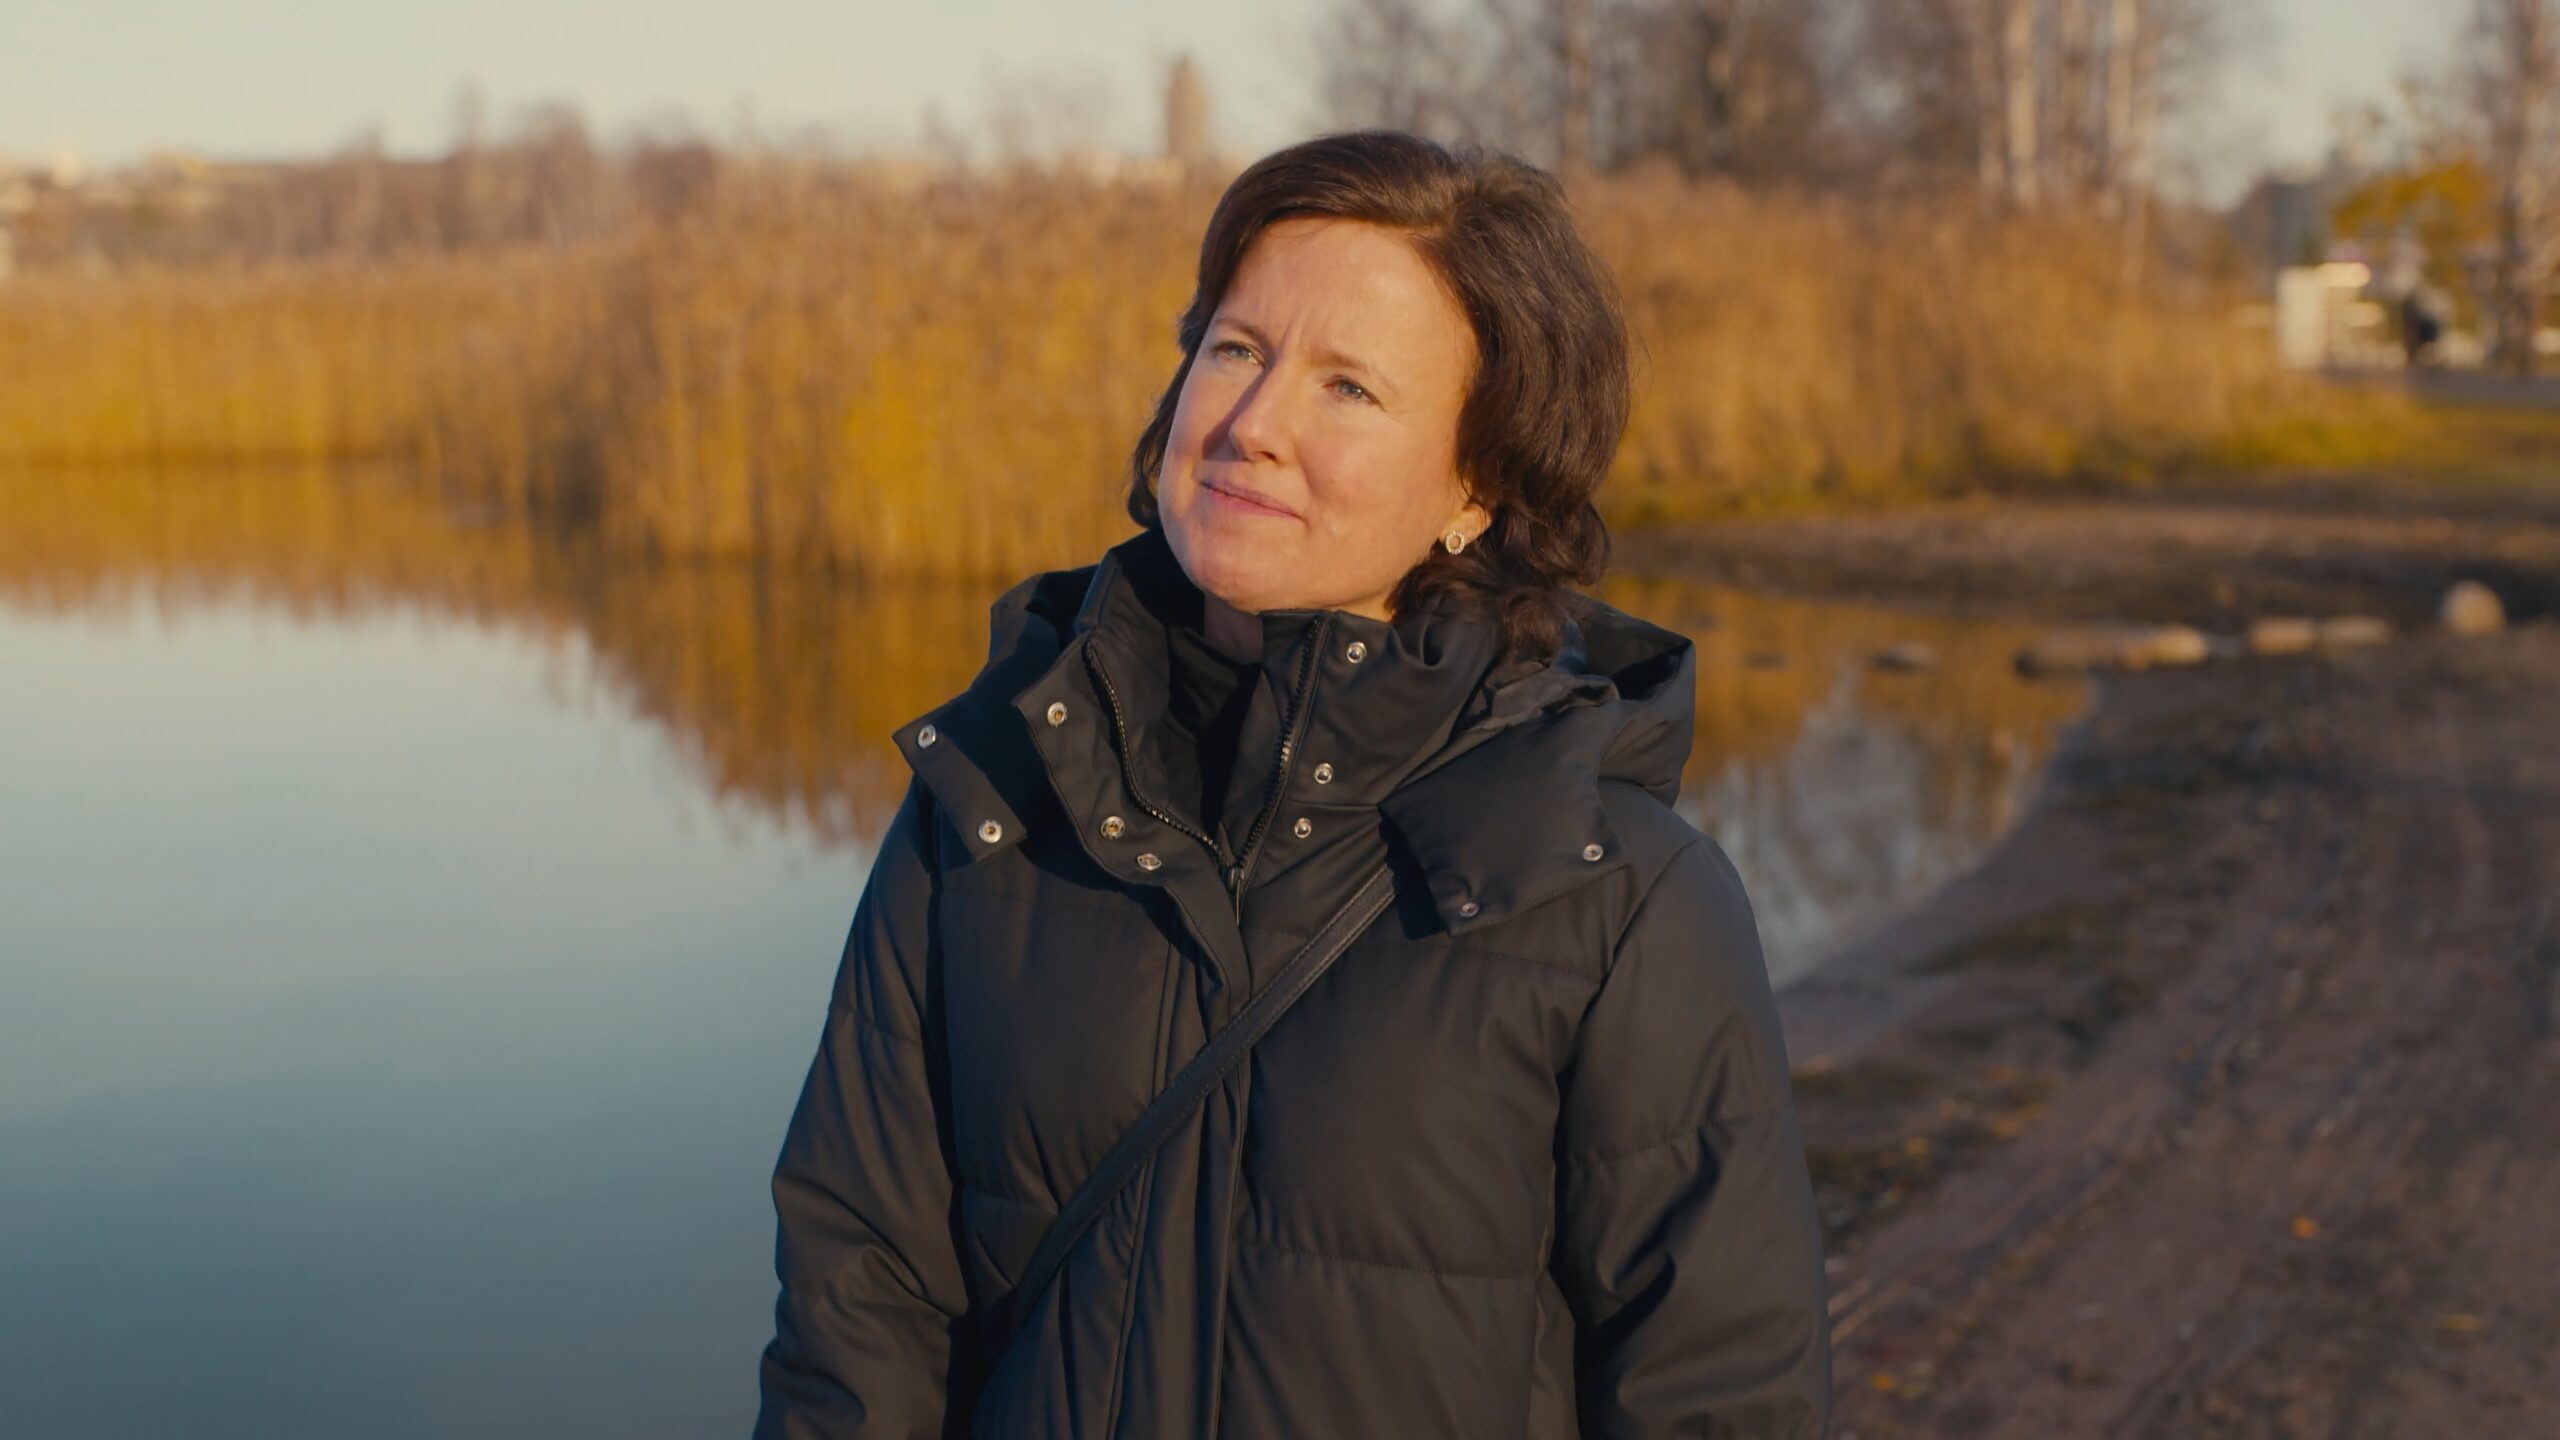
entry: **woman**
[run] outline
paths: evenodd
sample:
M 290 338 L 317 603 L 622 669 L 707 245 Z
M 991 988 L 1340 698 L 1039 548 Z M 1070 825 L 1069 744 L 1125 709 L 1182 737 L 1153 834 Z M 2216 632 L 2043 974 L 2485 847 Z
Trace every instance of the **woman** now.
M 1688 641 L 1563 588 L 1598 578 L 1607 540 L 1591 501 L 1626 424 L 1624 324 L 1549 175 L 1505 158 L 1366 131 L 1277 152 L 1238 177 L 1209 222 L 1177 371 L 1134 452 L 1128 508 L 1141 530 L 1089 567 L 1032 577 L 995 603 L 988 663 L 967 691 L 897 732 L 915 774 L 857 908 L 823 1037 L 774 1175 L 781 1301 L 762 1367 L 761 1436 L 1310 1440 L 1819 1435 L 1829 1367 L 1819 1236 L 1751 907 L 1725 854 L 1670 809 L 1693 730 L 1694 662 Z M 1324 945 L 1334 956 L 1232 1069 L 1211 1081 L 1102 1198 L 1072 1202 L 1160 1091 L 1255 997 Z M 1091 1218 L 1051 1272 L 1025 1277 L 1053 1224 L 1072 1206 Z M 1373 922 L 1344 908 L 1365 894 L 1389 905 Z

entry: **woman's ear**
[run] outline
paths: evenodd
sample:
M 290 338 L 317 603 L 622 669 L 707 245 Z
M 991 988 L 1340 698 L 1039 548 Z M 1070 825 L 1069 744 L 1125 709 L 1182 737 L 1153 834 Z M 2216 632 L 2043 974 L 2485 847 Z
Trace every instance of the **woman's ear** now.
M 1443 535 L 1454 529 L 1463 532 L 1470 542 L 1479 539 L 1490 526 L 1493 517 L 1488 509 L 1473 499 L 1469 499 L 1461 505 L 1450 521 L 1442 527 Z

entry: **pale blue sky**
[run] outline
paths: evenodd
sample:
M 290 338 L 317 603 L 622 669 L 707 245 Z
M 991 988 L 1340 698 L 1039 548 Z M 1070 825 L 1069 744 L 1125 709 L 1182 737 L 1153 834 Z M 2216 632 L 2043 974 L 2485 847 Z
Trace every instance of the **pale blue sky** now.
M 966 129 L 982 122 L 990 93 L 1038 76 L 1094 80 L 1111 95 L 1097 139 L 1127 147 L 1153 144 L 1163 63 L 1186 48 L 1203 68 L 1220 143 L 1258 153 L 1317 126 L 1312 32 L 1334 0 L 904 0 L 72 0 L 0 0 L 0 154 L 41 157 L 66 148 L 111 165 L 164 145 L 229 157 L 311 153 L 377 124 L 395 152 L 439 150 L 451 136 L 455 95 L 477 81 L 495 118 L 533 99 L 570 99 L 607 135 L 679 111 L 711 135 L 733 135 L 744 115 L 768 135 L 819 126 L 851 144 L 908 141 L 929 102 Z M 2459 0 L 2267 0 L 2273 25 L 2209 131 L 2218 191 L 2261 163 L 2317 158 L 2333 100 L 2382 93 L 2401 69 L 2444 50 Z

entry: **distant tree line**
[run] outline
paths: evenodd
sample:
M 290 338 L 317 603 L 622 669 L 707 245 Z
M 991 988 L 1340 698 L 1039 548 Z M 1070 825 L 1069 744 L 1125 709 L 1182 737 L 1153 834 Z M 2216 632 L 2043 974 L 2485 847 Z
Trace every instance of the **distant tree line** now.
M 317 160 L 260 166 L 218 165 L 160 175 L 142 172 L 100 196 L 73 189 L 45 195 L 17 224 L 18 259 L 29 266 L 83 262 L 180 264 L 227 259 L 275 260 L 368 259 L 526 245 L 573 244 L 618 232 L 636 219 L 673 217 L 700 207 L 729 163 L 711 143 L 692 138 L 636 140 L 610 149 L 596 142 L 576 110 L 562 105 L 532 106 L 502 135 L 491 135 L 475 98 L 460 102 L 455 143 L 440 158 L 408 159 L 387 156 L 377 135 L 366 135 Z
M 1745 183 L 1881 192 L 1967 188 L 2006 206 L 2091 206 L 2123 217 L 2138 235 L 2157 170 L 2163 114 L 2200 96 L 2229 60 L 2257 9 L 2252 0 L 1448 0 L 1342 0 L 1323 39 L 1325 97 L 1344 118 L 1497 145 L 1570 171 L 1656 164 Z
M 1341 0 L 1319 24 L 1319 92 L 1331 125 L 1386 124 L 1445 139 L 1480 140 L 1569 173 L 1657 168 L 1744 184 L 1879 197 L 1969 192 L 2002 209 L 2068 209 L 2121 220 L 2129 250 L 2142 249 L 2161 172 L 2164 119 L 2204 96 L 2231 61 L 2264 0 Z M 569 106 L 532 106 L 494 135 L 475 91 L 458 99 L 452 149 L 437 158 L 394 158 L 369 134 L 314 162 L 215 169 L 212 179 L 141 188 L 106 199 L 54 195 L 17 224 L 21 263 L 361 258 L 510 246 L 572 244 L 702 208 L 750 152 L 684 136 L 602 145 Z M 989 101 L 994 153 L 1028 157 L 1033 133 L 1088 134 L 1104 98 L 1019 79 Z M 1196 163 L 1206 148 L 1206 99 L 1188 63 L 1177 65 L 1165 98 L 1167 149 Z M 949 163 L 974 150 L 936 115 L 924 153 Z M 842 176 L 847 166 L 811 162 L 795 178 Z M 2481 0 L 2544 9 L 2560 0 Z

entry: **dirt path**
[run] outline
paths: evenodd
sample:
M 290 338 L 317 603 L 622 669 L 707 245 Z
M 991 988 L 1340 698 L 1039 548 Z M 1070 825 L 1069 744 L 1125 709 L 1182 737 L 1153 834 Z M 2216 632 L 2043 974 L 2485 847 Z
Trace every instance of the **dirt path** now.
M 2141 500 L 1958 501 L 1872 514 L 1744 519 L 1683 530 L 1630 533 L 1618 542 L 1616 563 L 1639 571 L 1701 575 L 1749 588 L 1925 605 L 1934 609 L 2043 618 L 2144 620 L 2233 629 L 2266 614 L 2363 612 L 2408 624 L 2430 619 L 2440 593 L 2457 578 L 2477 578 L 2501 593 L 2519 614 L 2560 614 L 2560 473 L 2549 490 L 2446 495 L 2397 494 L 2343 482 L 2160 493 Z
M 2426 1437 L 2560 1435 L 2560 625 L 2545 622 L 2474 640 L 2425 631 L 2370 649 L 2159 672 L 2109 682 L 2029 818 L 1978 871 L 1784 998 L 1814 1164 L 1832 1232 L 1839 1437 Z M 2034 517 L 2043 538 L 2024 547 L 1995 524 L 1972 535 L 1991 571 L 2076 552 L 2133 606 L 2082 589 L 2079 613 L 2214 622 L 2172 602 L 2198 578 L 2193 553 L 2246 553 L 2253 543 L 2184 511 L 2144 522 L 2182 536 L 2187 558 L 2119 565 L 2123 519 Z M 2304 555 L 2311 607 L 2408 612 L 2457 552 L 2415 562 L 2390 530 Z M 2550 536 L 2518 518 L 2487 553 L 2512 563 L 2527 607 L 2560 573 L 2533 568 Z M 1950 524 L 1930 564 L 1961 565 L 1963 521 Z M 1836 563 L 1798 574 L 1810 589 L 1851 571 Z
M 2560 995 L 2560 739 L 2560 632 L 2542 628 L 2488 642 L 2428 641 L 2230 675 L 2155 676 L 2100 721 L 2035 830 L 2103 829 L 2120 868 L 2115 902 L 2081 900 L 2027 945 L 1955 949 L 1955 982 L 1863 1044 L 1847 1066 L 1811 1054 L 1813 1142 L 1952 1151 L 1945 1174 L 1902 1173 L 1921 1201 L 1857 1227 L 1834 1275 L 1843 1436 L 2443 1436 L 2560 1434 Z M 1841 1103 L 1860 1073 L 1898 1081 L 1893 1103 Z M 1833 1165 L 1829 1191 L 1854 1183 L 1859 1168 Z

